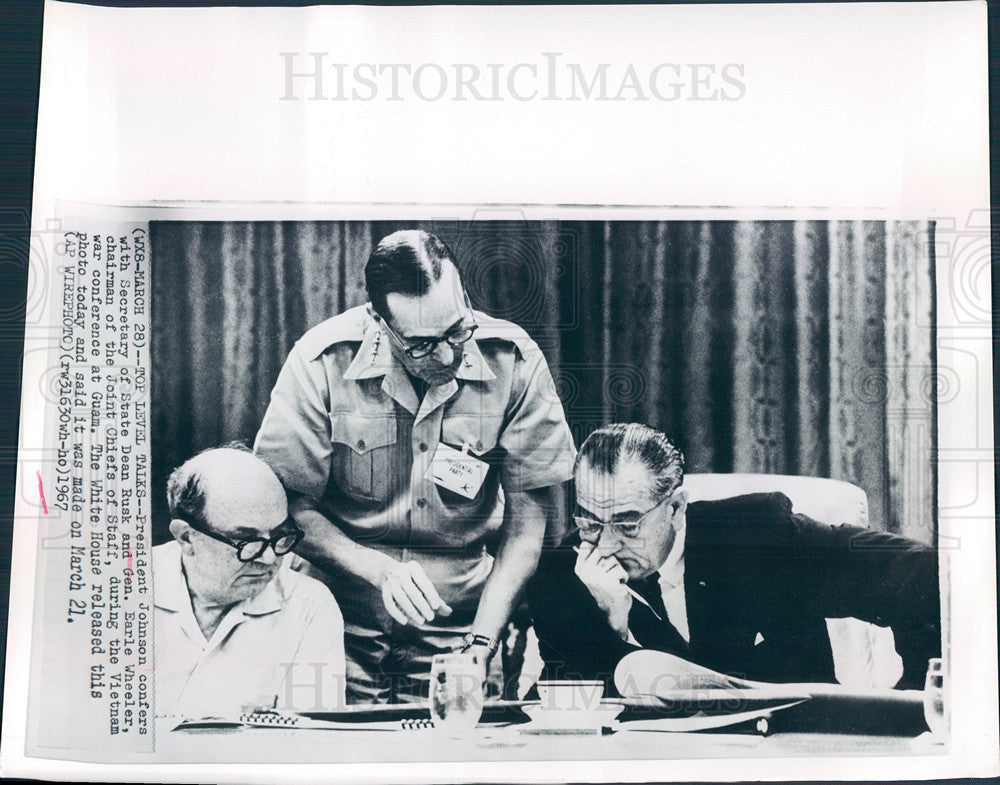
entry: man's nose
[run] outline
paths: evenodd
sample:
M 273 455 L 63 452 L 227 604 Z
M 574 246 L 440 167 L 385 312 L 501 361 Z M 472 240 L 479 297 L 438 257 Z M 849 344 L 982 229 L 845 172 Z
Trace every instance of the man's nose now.
M 273 549 L 272 545 L 268 544 L 263 551 L 254 561 L 267 565 L 273 565 L 278 559 L 278 558 Z
M 601 529 L 597 544 L 598 549 L 604 555 L 612 555 L 621 549 L 621 541 L 613 526 L 609 525 L 604 525 Z
M 441 341 L 436 345 L 434 353 L 435 358 L 442 366 L 449 366 L 453 363 L 455 355 L 455 349 L 446 341 Z

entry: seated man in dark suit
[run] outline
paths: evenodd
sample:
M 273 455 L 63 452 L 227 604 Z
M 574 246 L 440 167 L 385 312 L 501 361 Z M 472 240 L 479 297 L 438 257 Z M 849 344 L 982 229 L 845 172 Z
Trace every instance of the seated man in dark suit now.
M 576 464 L 576 528 L 559 547 L 544 553 L 528 594 L 545 669 L 543 679 L 603 678 L 612 692 L 614 668 L 623 656 L 640 647 L 667 651 L 714 670 L 747 679 L 772 682 L 834 682 L 834 666 L 825 618 L 853 617 L 892 629 L 904 670 L 898 688 L 922 688 L 929 658 L 941 656 L 937 557 L 934 549 L 895 535 L 848 525 L 828 526 L 793 512 L 790 500 L 781 493 L 753 494 L 717 501 L 688 503 L 682 486 L 683 456 L 662 433 L 641 424 L 614 424 L 595 430 L 582 445 Z

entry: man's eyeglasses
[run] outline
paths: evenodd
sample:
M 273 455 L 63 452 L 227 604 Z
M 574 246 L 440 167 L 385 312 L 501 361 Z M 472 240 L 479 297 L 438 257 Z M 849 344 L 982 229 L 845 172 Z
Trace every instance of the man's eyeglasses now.
M 218 541 L 223 542 L 236 549 L 239 562 L 250 562 L 260 557 L 268 547 L 272 548 L 276 556 L 282 556 L 294 549 L 304 536 L 304 532 L 298 528 L 290 518 L 286 522 L 286 527 L 269 538 L 259 537 L 235 541 L 211 530 L 207 525 L 183 510 L 178 510 L 174 517 L 184 521 L 194 529 Z
M 474 322 L 470 325 L 461 326 L 444 336 L 437 338 L 423 338 L 410 342 L 403 340 L 390 326 L 387 319 L 382 318 L 381 322 L 407 355 L 413 359 L 422 359 L 433 353 L 438 345 L 443 342 L 447 342 L 453 348 L 459 347 L 469 341 L 478 328 L 478 324 Z
M 604 527 L 610 527 L 612 531 L 623 538 L 630 539 L 637 536 L 644 521 L 665 503 L 671 499 L 674 494 L 670 493 L 651 508 L 633 520 L 621 520 L 613 522 L 605 522 L 581 515 L 574 515 L 573 520 L 580 533 L 581 538 L 585 540 L 596 540 Z

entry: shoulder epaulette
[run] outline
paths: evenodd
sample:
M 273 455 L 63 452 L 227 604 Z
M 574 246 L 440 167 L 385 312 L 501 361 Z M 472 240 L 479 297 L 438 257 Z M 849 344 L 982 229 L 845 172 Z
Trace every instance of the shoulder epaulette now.
M 355 307 L 322 322 L 308 330 L 296 343 L 296 348 L 300 351 L 309 359 L 314 359 L 335 344 L 346 342 L 360 343 L 363 337 L 366 324 L 369 319 L 365 305 Z
M 475 334 L 476 342 L 499 341 L 505 341 L 516 346 L 522 355 L 537 349 L 537 345 L 524 329 L 517 325 L 506 320 L 493 317 L 479 311 L 474 311 L 476 321 L 479 326 Z

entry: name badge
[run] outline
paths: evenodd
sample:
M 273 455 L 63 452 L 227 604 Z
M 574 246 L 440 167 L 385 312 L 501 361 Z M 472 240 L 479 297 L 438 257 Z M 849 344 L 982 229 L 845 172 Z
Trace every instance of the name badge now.
M 439 486 L 470 499 L 475 499 L 489 471 L 489 464 L 467 453 L 468 444 L 460 451 L 444 443 L 439 443 L 428 469 L 426 476 Z

